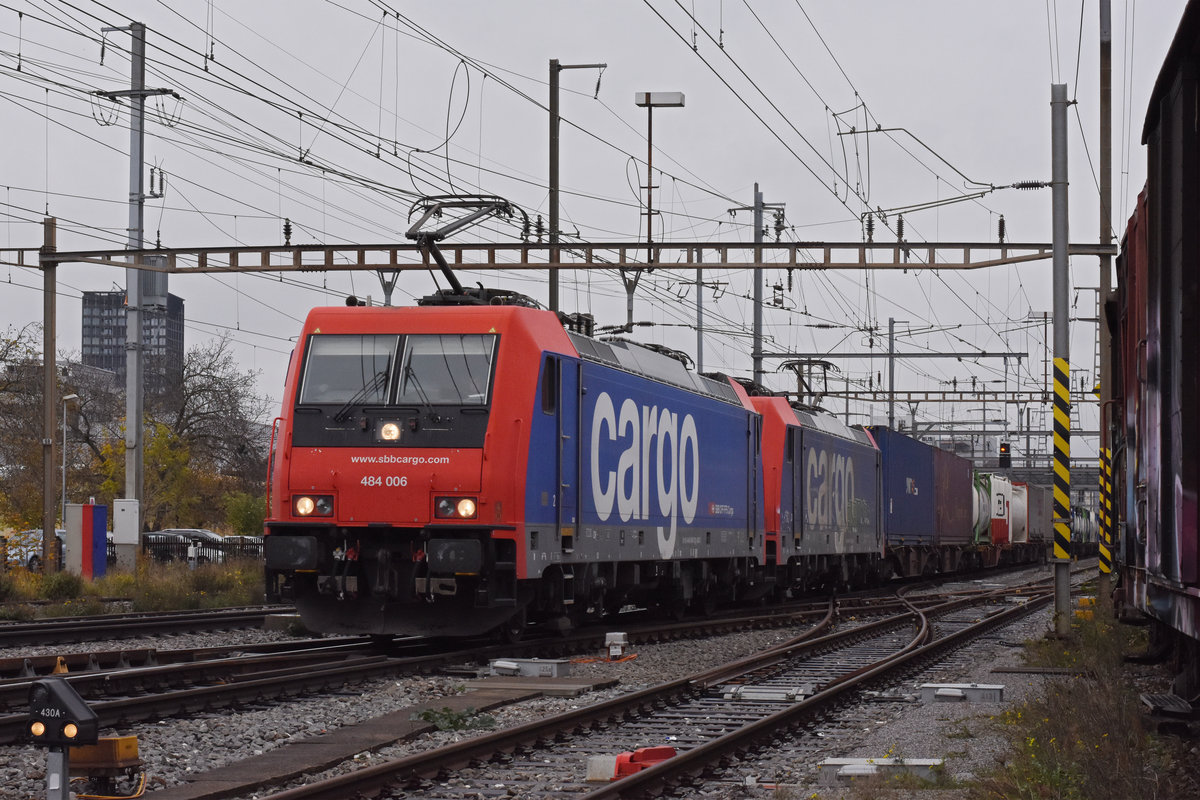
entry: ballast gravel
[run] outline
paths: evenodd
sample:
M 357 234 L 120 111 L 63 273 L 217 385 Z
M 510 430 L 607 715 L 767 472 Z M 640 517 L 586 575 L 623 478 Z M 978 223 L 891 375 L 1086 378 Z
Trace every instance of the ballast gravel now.
M 1043 637 L 1050 625 L 1050 612 L 1044 609 L 1016 625 L 1006 627 L 863 706 L 858 706 L 817 737 L 825 741 L 799 758 L 785 749 L 774 748 L 769 754 L 751 754 L 734 773 L 693 793 L 697 797 L 775 797 L 780 785 L 798 797 L 809 797 L 816 789 L 816 765 L 823 757 L 900 755 L 909 758 L 946 757 L 949 774 L 964 778 L 993 763 L 1004 743 L 989 734 L 983 719 L 1039 689 L 1043 677 L 1017 673 L 995 674 L 994 667 L 1021 664 L 1021 641 Z M 136 735 L 150 781 L 149 789 L 187 781 L 192 774 L 222 766 L 327 731 L 463 691 L 462 677 L 415 676 L 356 683 L 339 692 L 308 696 L 270 704 L 102 731 L 102 735 Z M 573 677 L 619 679 L 617 687 L 574 698 L 541 698 L 491 711 L 498 727 L 517 725 L 697 672 L 775 645 L 795 635 L 796 631 L 768 630 L 632 647 L 636 657 L 614 663 L 600 657 L 577 660 L 570 669 Z M 0 763 L 0 798 L 44 797 L 46 755 L 41 749 L 12 745 Z M 160 649 L 258 644 L 290 638 L 286 634 L 247 630 L 107 642 L 105 649 L 154 647 Z M 922 683 L 1004 683 L 1004 704 L 924 704 L 913 699 Z M 312 780 L 456 741 L 472 732 L 436 732 L 374 752 L 360 753 L 353 761 L 306 779 Z M 44 654 L 27 649 L 0 651 L 0 656 Z M 1016 573 L 991 582 L 1011 584 L 1022 580 Z M 832 797 L 827 787 L 820 787 L 820 798 Z

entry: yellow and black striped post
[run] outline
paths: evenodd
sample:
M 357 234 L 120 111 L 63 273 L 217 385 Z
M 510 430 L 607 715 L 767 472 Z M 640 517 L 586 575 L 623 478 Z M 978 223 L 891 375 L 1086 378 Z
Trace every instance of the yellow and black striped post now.
M 1054 408 L 1053 431 L 1054 461 L 1054 525 L 1053 558 L 1057 560 L 1068 560 L 1070 556 L 1070 524 L 1071 520 L 1070 491 L 1070 417 L 1069 368 L 1067 358 L 1054 358 Z
M 1111 452 L 1108 448 L 1101 448 L 1100 455 L 1100 508 L 1099 512 L 1100 534 L 1098 545 L 1100 574 L 1109 575 L 1112 571 L 1112 475 Z

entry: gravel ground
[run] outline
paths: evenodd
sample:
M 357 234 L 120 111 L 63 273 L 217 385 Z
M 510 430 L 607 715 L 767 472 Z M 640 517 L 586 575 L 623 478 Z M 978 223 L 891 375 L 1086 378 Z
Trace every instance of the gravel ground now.
M 1042 636 L 1049 628 L 1049 611 L 1044 611 L 961 652 L 945 665 L 915 677 L 899 688 L 900 697 L 870 705 L 866 717 L 844 720 L 828 732 L 828 745 L 820 755 L 878 757 L 888 753 L 910 757 L 945 757 L 950 775 L 965 777 L 993 763 L 1002 743 L 986 730 L 986 717 L 1003 710 L 998 704 L 924 704 L 903 698 L 925 682 L 1005 683 L 1005 704 L 1018 702 L 1041 685 L 1042 677 L 1017 674 L 995 675 L 990 670 L 1001 664 L 1020 664 L 1020 641 Z M 417 676 L 350 685 L 340 693 L 300 698 L 282 703 L 133 726 L 101 735 L 136 735 L 154 787 L 186 781 L 189 774 L 217 767 L 343 725 L 352 724 L 463 689 L 461 677 Z M 695 672 L 776 644 L 795 634 L 787 631 L 753 631 L 698 641 L 682 641 L 636 647 L 636 658 L 617 663 L 600 660 L 572 664 L 572 676 L 620 679 L 618 687 L 577 698 L 545 698 L 492 712 L 499 726 L 514 725 Z M 837 796 L 815 786 L 815 758 L 800 764 L 781 753 L 773 757 L 748 759 L 731 781 L 707 787 L 704 797 L 776 797 L 774 783 L 786 784 L 796 797 Z M 45 787 L 45 753 L 31 747 L 9 747 L 0 764 L 0 798 L 43 798 Z M 154 647 L 165 649 L 274 641 L 287 636 L 260 631 L 237 631 L 106 643 L 105 648 Z M 453 741 L 465 735 L 459 732 L 441 732 L 356 757 L 356 763 L 334 771 L 355 768 Z M 33 654 L 31 649 L 0 651 L 0 655 Z
M 862 798 L 862 794 L 821 785 L 816 774 L 819 762 L 828 757 L 945 759 L 946 775 L 953 779 L 966 780 L 994 765 L 1006 746 L 989 724 L 989 719 L 1041 690 L 1047 678 L 1039 675 L 992 672 L 998 667 L 1022 665 L 1020 642 L 1044 636 L 1051 623 L 1051 611 L 1045 608 L 1025 620 L 998 630 L 992 637 L 979 640 L 947 662 L 913 676 L 897 687 L 884 691 L 866 710 L 820 732 L 827 741 L 816 753 L 806 752 L 800 761 L 787 751 L 777 751 L 745 761 L 726 787 L 704 792 L 705 797 L 772 798 L 784 793 L 799 798 Z M 1004 685 L 1002 703 L 922 702 L 920 686 L 926 683 L 966 683 Z M 921 791 L 920 797 L 941 800 L 966 797 L 961 790 Z

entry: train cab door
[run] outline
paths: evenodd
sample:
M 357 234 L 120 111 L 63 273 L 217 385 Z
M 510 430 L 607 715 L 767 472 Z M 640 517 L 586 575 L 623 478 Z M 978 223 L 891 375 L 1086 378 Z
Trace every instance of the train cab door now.
M 754 552 L 757 545 L 759 558 L 765 561 L 766 551 L 763 511 L 764 476 L 761 469 L 762 459 L 761 447 L 762 431 L 762 417 L 756 414 L 749 417 L 746 460 L 750 479 L 747 483 L 748 496 L 747 501 L 747 537 L 750 551 Z
M 546 367 L 553 370 L 556 400 L 556 473 L 557 477 L 556 498 L 556 519 L 562 553 L 571 553 L 574 549 L 574 537 L 577 527 L 580 447 L 580 362 L 551 356 Z
M 798 429 L 791 426 L 785 426 L 785 446 L 783 470 L 780 483 L 780 533 L 783 549 L 795 551 L 797 538 L 801 527 L 798 523 L 797 516 L 799 505 L 799 470 L 798 457 L 800 451 Z

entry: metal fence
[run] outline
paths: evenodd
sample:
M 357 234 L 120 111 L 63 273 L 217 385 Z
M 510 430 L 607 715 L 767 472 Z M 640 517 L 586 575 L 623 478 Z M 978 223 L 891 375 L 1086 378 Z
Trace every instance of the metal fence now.
M 183 540 L 165 539 L 148 534 L 143 537 L 142 552 L 152 560 L 163 563 L 193 560 L 198 563 L 220 563 L 234 559 L 263 559 L 263 543 L 259 540 L 231 537 L 232 541 Z

